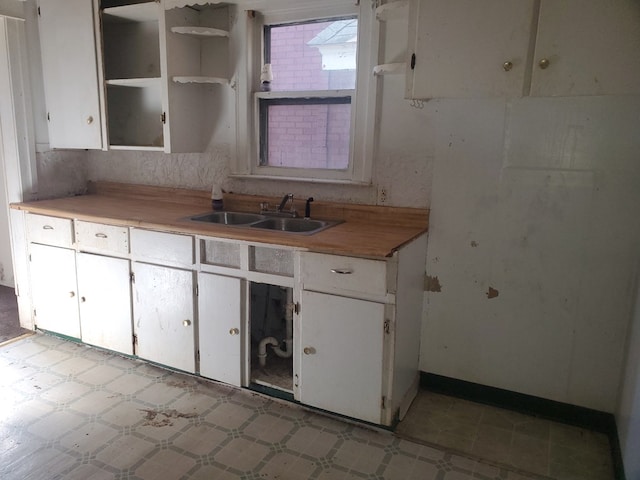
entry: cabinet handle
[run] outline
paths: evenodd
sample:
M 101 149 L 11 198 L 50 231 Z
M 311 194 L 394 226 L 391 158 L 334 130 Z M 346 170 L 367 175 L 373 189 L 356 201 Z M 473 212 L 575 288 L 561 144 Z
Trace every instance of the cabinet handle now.
M 550 62 L 548 59 L 544 58 L 539 61 L 539 66 L 541 69 L 545 69 L 550 66 Z
M 109 237 L 105 234 L 103 233 L 97 233 L 96 232 L 95 237 L 100 238 L 102 238 L 105 239 Z
M 238 335 L 239 333 L 239 329 L 237 328 L 233 328 L 229 330 L 229 334 L 233 336 L 234 335 Z
M 89 116 L 87 119 L 87 124 L 90 125 L 92 124 L 94 120 L 93 116 Z
M 303 350 L 304 354 L 307 355 L 315 354 L 316 352 L 315 348 L 311 347 L 305 347 Z
M 69 293 L 69 297 L 71 298 L 75 297 L 75 293 L 74 291 L 70 291 Z
M 45 230 L 52 230 L 55 228 L 49 225 L 44 225 L 42 228 Z
M 507 61 L 503 63 L 503 67 L 504 71 L 509 71 L 513 68 L 513 64 L 511 61 Z
M 332 269 L 330 270 L 332 273 L 345 275 L 348 274 L 352 274 L 354 270 L 350 269 L 342 269 L 338 268 L 336 269 Z
M 187 327 L 191 325 L 191 321 L 187 319 L 186 319 L 182 322 L 183 324 L 183 326 Z

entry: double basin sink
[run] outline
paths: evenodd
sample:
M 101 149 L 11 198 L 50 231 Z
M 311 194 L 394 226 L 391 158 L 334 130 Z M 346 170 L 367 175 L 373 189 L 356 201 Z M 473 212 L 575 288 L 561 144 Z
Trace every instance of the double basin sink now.
M 212 212 L 195 216 L 189 218 L 191 221 L 216 224 L 221 224 L 230 226 L 254 228 L 282 232 L 310 235 L 333 226 L 341 222 L 294 217 L 285 217 L 239 212 L 219 211 L 221 212 Z

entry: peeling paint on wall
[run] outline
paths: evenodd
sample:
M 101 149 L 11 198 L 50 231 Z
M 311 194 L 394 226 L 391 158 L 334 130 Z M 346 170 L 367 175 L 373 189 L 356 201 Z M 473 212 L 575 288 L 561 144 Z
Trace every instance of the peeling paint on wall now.
M 434 292 L 441 292 L 442 287 L 440 283 L 439 278 L 436 276 L 432 276 L 426 275 L 425 278 L 425 284 L 424 289 L 425 291 Z
M 491 287 L 490 286 L 486 294 L 488 299 L 490 299 L 498 297 L 499 293 L 499 291 Z

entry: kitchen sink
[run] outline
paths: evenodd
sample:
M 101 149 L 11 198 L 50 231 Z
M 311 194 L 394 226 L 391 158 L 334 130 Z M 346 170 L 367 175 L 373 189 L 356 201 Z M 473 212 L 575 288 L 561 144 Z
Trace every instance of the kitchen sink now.
M 188 220 L 198 222 L 220 224 L 231 226 L 254 228 L 282 232 L 310 235 L 340 223 L 337 221 L 331 221 L 293 217 L 282 217 L 240 212 L 232 212 L 223 211 L 219 212 L 211 212 L 204 214 L 189 217 Z
M 332 222 L 312 219 L 280 217 L 275 218 L 270 218 L 251 224 L 250 227 L 278 231 L 296 233 L 306 233 L 308 234 L 320 231 L 336 224 L 336 222 Z
M 191 217 L 189 220 L 201 222 L 222 224 L 227 225 L 247 225 L 267 218 L 263 215 L 249 213 L 231 212 L 220 211 L 222 212 L 214 212 Z

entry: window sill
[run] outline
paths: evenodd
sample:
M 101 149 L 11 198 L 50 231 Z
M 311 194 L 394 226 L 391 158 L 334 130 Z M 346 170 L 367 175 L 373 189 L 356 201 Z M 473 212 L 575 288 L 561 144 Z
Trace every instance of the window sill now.
M 372 182 L 360 182 L 352 180 L 338 179 L 326 179 L 310 178 L 292 177 L 282 176 L 262 175 L 240 174 L 232 174 L 228 177 L 246 180 L 250 179 L 255 180 L 271 180 L 295 182 L 306 183 L 327 184 L 331 184 L 355 186 L 371 186 Z

